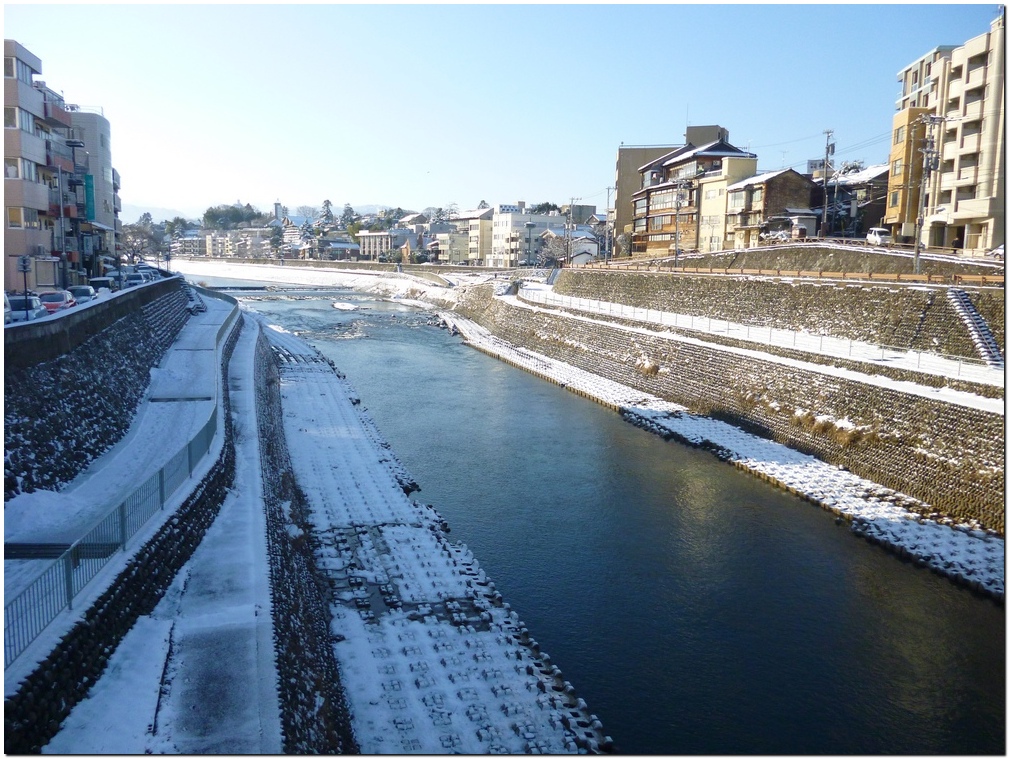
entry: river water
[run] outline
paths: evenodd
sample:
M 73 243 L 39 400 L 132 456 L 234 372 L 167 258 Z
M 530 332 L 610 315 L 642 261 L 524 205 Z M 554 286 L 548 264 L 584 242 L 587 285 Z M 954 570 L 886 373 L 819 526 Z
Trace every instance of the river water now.
M 500 591 L 624 753 L 723 754 L 1005 754 L 1005 609 L 855 537 L 830 514 L 720 462 L 708 453 L 666 441 L 623 422 L 617 414 L 474 350 L 434 325 L 424 312 L 347 291 L 339 300 L 359 306 L 357 311 L 336 310 L 332 299 L 254 301 L 248 305 L 316 346 L 348 376 L 392 448 L 423 488 L 414 497 L 434 505 L 452 527 L 450 538 L 466 542 Z

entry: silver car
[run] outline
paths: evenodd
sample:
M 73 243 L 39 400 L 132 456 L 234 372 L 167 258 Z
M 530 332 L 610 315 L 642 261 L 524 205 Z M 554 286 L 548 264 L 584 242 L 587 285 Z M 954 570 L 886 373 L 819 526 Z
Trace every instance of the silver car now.
M 11 317 L 13 322 L 31 321 L 45 317 L 49 313 L 42 303 L 39 297 L 35 296 L 18 296 L 9 296 L 11 308 Z
M 82 304 L 95 299 L 97 297 L 95 289 L 89 285 L 77 285 L 68 287 L 68 291 L 72 293 L 78 304 Z

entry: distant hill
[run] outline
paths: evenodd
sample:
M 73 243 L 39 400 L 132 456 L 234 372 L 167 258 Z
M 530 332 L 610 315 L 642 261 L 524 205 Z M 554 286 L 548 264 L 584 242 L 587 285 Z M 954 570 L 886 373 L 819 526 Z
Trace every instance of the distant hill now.
M 192 221 L 201 221 L 206 208 L 197 210 L 135 205 L 124 203 L 120 215 L 120 219 L 123 224 L 135 224 L 144 213 L 150 213 L 153 221 L 157 223 L 179 217 Z M 374 204 L 360 205 L 351 204 L 357 214 L 362 215 L 379 214 L 395 206 Z M 263 212 L 272 214 L 273 205 L 264 206 L 253 205 Z M 343 205 L 333 205 L 335 215 L 342 213 Z M 298 206 L 288 204 L 289 210 L 293 213 Z

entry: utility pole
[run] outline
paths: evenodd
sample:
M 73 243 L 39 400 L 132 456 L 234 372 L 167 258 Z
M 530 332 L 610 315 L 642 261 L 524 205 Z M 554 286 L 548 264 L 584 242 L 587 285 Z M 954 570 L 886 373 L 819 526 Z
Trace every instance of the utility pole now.
M 825 156 L 823 170 L 823 215 L 821 227 L 821 237 L 826 238 L 828 226 L 829 227 L 827 182 L 829 174 L 829 160 L 830 156 L 834 151 L 834 144 L 830 141 L 833 134 L 833 130 L 829 129 L 823 132 L 826 136 Z
M 613 234 L 612 223 L 609 218 L 609 191 L 617 189 L 612 187 L 606 187 L 606 225 L 605 236 L 602 242 L 602 260 L 608 260 L 612 256 Z
M 938 151 L 934 149 L 933 127 L 944 120 L 941 116 L 929 115 L 923 115 L 921 119 L 923 123 L 927 123 L 928 131 L 922 149 L 922 175 L 919 193 L 918 214 L 916 220 L 916 228 L 914 254 L 914 274 L 920 274 L 920 256 L 922 244 L 925 202 L 925 193 L 928 186 L 932 170 L 938 169 Z
M 58 167 L 58 188 L 60 207 L 60 247 L 61 269 L 61 287 L 65 290 L 67 286 L 67 259 L 65 243 L 66 238 L 64 224 L 64 206 L 65 200 L 63 192 L 63 172 L 62 167 Z

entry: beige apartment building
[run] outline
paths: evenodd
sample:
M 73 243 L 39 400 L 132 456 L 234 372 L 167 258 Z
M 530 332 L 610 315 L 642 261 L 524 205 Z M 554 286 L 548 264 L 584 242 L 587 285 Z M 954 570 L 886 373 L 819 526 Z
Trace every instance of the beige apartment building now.
M 965 255 L 980 255 L 1005 240 L 1005 18 L 1003 9 L 987 31 L 958 47 L 940 46 L 905 69 L 898 76 L 902 89 L 893 123 L 893 142 L 890 158 L 891 167 L 885 221 L 897 237 L 913 238 L 920 209 L 922 221 L 921 238 L 924 246 L 935 248 L 962 248 Z
M 492 246 L 493 224 L 493 208 L 488 207 L 461 212 L 452 221 L 458 233 L 467 235 L 467 253 L 466 258 L 468 265 L 483 266 L 490 257 Z
M 622 249 L 618 241 L 622 235 L 630 235 L 634 217 L 634 194 L 642 188 L 641 167 L 682 146 L 674 145 L 621 145 L 618 149 L 615 171 L 615 192 L 610 219 L 615 248 L 614 254 L 627 256 L 631 251 Z

